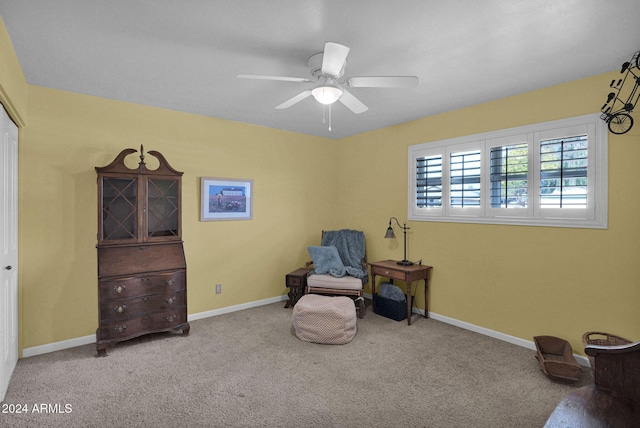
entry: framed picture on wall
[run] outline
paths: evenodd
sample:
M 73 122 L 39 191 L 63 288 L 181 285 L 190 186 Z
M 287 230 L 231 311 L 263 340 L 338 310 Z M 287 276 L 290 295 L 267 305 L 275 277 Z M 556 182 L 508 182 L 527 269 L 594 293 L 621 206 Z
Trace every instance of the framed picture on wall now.
M 239 220 L 252 220 L 253 197 L 252 192 L 253 180 L 247 179 L 233 179 L 223 178 L 201 177 L 201 208 L 200 221 Z

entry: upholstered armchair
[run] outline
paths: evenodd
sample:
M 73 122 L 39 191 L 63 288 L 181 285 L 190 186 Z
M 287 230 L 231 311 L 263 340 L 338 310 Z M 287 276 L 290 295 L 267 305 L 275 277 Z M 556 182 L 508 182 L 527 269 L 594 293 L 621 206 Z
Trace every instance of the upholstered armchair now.
M 340 295 L 352 297 L 357 308 L 359 318 L 364 317 L 365 307 L 363 293 L 363 287 L 368 281 L 368 273 L 366 261 L 366 249 L 364 233 L 356 230 L 343 229 L 334 231 L 323 231 L 321 245 L 307 247 L 312 260 L 306 266 L 308 271 L 306 293 L 311 294 Z

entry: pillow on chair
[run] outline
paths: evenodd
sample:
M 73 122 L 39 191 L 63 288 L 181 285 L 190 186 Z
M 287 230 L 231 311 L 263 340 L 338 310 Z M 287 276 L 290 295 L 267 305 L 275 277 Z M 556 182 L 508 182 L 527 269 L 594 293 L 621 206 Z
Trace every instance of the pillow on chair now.
M 337 248 L 334 246 L 309 246 L 308 250 L 313 262 L 315 274 L 329 274 L 338 277 L 346 276 L 346 269 L 341 260 Z

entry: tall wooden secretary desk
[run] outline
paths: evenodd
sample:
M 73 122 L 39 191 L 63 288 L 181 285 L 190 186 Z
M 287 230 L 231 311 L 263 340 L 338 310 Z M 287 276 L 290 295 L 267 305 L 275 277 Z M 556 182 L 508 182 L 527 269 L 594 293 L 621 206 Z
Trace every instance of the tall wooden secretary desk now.
M 190 327 L 187 318 L 186 260 L 183 246 L 181 224 L 181 178 L 183 173 L 173 169 L 159 152 L 149 151 L 159 162 L 157 169 L 151 170 L 146 168 L 144 152 L 141 145 L 139 166 L 134 170 L 125 165 L 125 158 L 138 150 L 125 148 L 108 166 L 96 167 L 98 187 L 98 294 L 99 324 L 96 333 L 96 345 L 98 356 L 106 356 L 107 345 L 151 333 L 174 331 L 188 335 Z

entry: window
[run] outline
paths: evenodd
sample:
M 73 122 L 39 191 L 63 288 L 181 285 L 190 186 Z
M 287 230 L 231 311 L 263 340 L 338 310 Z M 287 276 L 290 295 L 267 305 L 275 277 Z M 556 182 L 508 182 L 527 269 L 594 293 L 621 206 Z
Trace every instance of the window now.
M 408 218 L 412 220 L 444 221 L 572 227 L 607 228 L 607 136 L 606 125 L 596 114 L 573 118 L 411 146 L 409 150 L 409 197 Z
M 479 149 L 473 151 L 450 153 L 450 172 L 449 176 L 450 180 L 450 206 L 464 207 L 479 206 L 481 201 L 480 192 L 481 153 Z
M 588 139 L 586 135 L 582 135 L 563 139 L 546 140 L 540 143 L 540 201 L 541 207 L 570 208 L 587 208 L 587 191 L 588 179 L 587 175 L 588 165 Z
M 433 156 L 420 158 L 416 160 L 416 175 L 417 183 L 416 202 L 417 206 L 422 208 L 427 207 L 442 207 L 442 156 Z
M 526 208 L 528 205 L 528 145 L 525 143 L 512 145 L 492 147 L 490 151 L 490 208 Z

